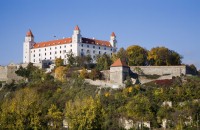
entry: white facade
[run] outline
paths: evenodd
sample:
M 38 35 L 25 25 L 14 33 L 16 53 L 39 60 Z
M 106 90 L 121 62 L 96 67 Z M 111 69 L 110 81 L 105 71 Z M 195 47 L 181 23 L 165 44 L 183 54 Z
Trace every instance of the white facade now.
M 90 55 L 93 60 L 94 63 L 95 61 L 96 55 L 100 54 L 104 54 L 112 55 L 115 51 L 116 53 L 116 43 L 117 43 L 115 34 L 113 32 L 110 38 L 110 41 L 105 41 L 87 38 L 85 38 L 81 36 L 81 32 L 78 26 L 76 26 L 73 33 L 72 37 L 68 38 L 66 38 L 44 42 L 36 43 L 34 41 L 34 37 L 31 31 L 27 32 L 23 48 L 24 48 L 23 53 L 23 63 L 30 63 L 28 62 L 35 63 L 40 63 L 44 60 L 50 61 L 54 61 L 55 59 L 60 57 L 60 58 L 64 59 L 64 62 L 67 63 L 67 56 L 65 55 L 71 51 L 74 55 L 75 56 L 79 56 Z

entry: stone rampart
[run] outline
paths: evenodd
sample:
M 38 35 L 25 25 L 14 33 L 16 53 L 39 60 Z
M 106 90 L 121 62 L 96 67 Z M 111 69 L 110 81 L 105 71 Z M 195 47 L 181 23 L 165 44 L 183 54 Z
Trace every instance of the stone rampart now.
M 0 81 L 7 81 L 7 68 L 3 66 L 0 66 Z
M 181 76 L 182 74 L 185 75 L 187 74 L 187 71 L 186 66 L 131 66 L 130 69 L 133 73 L 138 73 L 138 68 L 140 71 L 140 73 L 142 73 L 146 75 L 166 75 L 177 76 Z

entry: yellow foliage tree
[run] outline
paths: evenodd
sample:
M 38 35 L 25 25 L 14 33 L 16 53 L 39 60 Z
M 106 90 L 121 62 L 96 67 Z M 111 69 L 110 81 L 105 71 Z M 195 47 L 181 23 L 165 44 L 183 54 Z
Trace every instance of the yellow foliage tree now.
M 67 71 L 68 71 L 68 68 L 63 66 L 60 66 L 56 68 L 55 73 L 55 78 L 58 79 L 58 80 L 63 82 L 65 80 Z
M 86 69 L 85 68 L 81 70 L 80 75 L 81 78 L 88 78 L 88 73 Z

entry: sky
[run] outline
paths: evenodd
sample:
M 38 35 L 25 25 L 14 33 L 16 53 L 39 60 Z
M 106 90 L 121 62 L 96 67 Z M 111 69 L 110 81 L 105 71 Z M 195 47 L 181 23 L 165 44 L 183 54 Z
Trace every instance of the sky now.
M 17 63 L 22 63 L 23 49 L 23 44 L 26 33 L 30 28 L 35 36 L 35 42 L 47 41 L 67 37 L 71 37 L 75 26 L 78 25 L 81 30 L 82 36 L 102 40 L 109 40 L 112 32 L 116 34 L 118 43 L 117 44 L 118 48 L 124 47 L 125 49 L 129 46 L 134 45 L 138 45 L 149 50 L 154 47 L 163 46 L 175 51 L 182 55 L 184 64 L 193 64 L 200 70 L 200 62 L 199 58 L 200 54 L 200 0 L 0 0 L 0 65 L 6 65 L 12 62 Z

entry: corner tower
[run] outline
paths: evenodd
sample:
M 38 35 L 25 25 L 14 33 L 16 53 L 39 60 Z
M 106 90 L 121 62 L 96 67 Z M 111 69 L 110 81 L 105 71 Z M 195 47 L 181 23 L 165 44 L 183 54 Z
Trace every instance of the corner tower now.
M 113 46 L 111 47 L 116 47 L 117 42 L 115 33 L 113 31 L 110 37 L 110 44 Z
M 72 42 L 75 43 L 81 43 L 82 42 L 82 38 L 80 28 L 79 30 L 78 24 L 74 29 L 74 31 L 72 37 Z
M 31 60 L 30 56 L 31 50 L 32 49 L 34 44 L 35 44 L 34 40 L 34 36 L 31 30 L 29 29 L 30 30 L 26 33 L 25 40 L 23 46 L 23 63 L 29 63 Z

